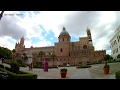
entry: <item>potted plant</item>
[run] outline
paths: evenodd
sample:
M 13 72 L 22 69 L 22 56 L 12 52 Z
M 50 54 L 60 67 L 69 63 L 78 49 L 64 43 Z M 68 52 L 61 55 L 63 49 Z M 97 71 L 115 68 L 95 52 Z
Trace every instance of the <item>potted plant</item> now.
M 60 69 L 61 77 L 62 78 L 66 78 L 67 70 L 66 68 L 62 68 L 64 69 Z
M 103 70 L 104 68 L 104 74 L 109 74 L 109 71 L 110 67 L 111 66 L 107 65 L 107 61 L 110 59 L 110 55 L 107 55 L 104 57 L 105 63 Z
M 109 71 L 110 67 L 111 66 L 107 65 L 107 61 L 104 66 L 104 74 L 109 74 Z

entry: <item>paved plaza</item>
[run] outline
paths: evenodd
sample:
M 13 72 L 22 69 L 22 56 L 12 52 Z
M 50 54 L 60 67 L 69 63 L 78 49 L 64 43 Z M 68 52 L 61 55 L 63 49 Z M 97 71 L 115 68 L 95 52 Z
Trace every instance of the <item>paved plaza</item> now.
M 89 68 L 84 68 L 78 69 L 75 67 L 62 67 L 50 69 L 48 69 L 48 72 L 44 72 L 44 71 L 43 69 L 35 68 L 33 68 L 30 72 L 28 67 L 20 67 L 20 70 L 27 72 L 29 72 L 34 73 L 38 75 L 38 79 L 62 79 L 60 73 L 60 69 L 63 68 L 67 68 L 68 72 L 67 70 L 67 77 L 64 79 L 115 79 L 115 72 L 120 71 L 120 63 L 109 63 L 110 67 L 111 67 L 110 69 L 110 73 L 108 75 L 104 75 L 103 70 L 103 68 L 104 64 L 100 64 L 90 65 L 93 67 Z

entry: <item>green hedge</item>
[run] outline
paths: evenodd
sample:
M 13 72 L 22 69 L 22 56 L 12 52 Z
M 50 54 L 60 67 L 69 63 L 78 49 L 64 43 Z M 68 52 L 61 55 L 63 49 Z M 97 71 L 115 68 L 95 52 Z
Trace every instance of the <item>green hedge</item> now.
M 119 71 L 115 73 L 115 75 L 116 79 L 120 79 L 120 71 Z
M 59 67 L 56 66 L 49 66 L 48 69 L 57 68 Z M 32 67 L 35 68 L 45 69 L 43 67 L 43 66 L 34 67 L 36 66 Z
M 5 68 L 5 69 L 13 73 L 18 74 L 28 74 L 26 72 L 20 71 L 19 71 L 15 73 L 14 70 L 10 69 L 12 68 L 6 67 Z
M 3 68 L 4 70 L 4 65 L 0 64 L 0 68 Z
M 16 74 L 9 71 L 5 69 L 1 68 L 0 67 L 0 71 L 7 72 L 7 73 L 9 76 L 8 80 L 9 79 L 37 79 L 37 74 L 34 74 L 26 72 L 20 71 L 27 74 Z

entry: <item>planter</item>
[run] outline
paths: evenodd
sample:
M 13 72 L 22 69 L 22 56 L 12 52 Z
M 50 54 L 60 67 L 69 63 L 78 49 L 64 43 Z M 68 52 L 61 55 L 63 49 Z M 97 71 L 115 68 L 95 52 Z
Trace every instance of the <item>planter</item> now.
M 61 78 L 66 78 L 66 76 L 67 72 L 61 72 Z
M 61 77 L 62 78 L 66 78 L 67 70 L 66 68 L 62 68 L 64 69 L 60 69 Z
M 109 68 L 104 68 L 104 74 L 109 74 Z

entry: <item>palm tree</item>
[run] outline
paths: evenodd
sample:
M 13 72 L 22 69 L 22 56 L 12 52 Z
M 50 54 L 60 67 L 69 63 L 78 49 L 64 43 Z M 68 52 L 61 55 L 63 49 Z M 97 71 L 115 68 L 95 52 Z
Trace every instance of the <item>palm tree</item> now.
M 42 62 L 43 62 L 42 59 L 45 54 L 45 52 L 41 51 L 38 52 L 38 58 L 39 56 Z
M 53 53 L 50 57 L 53 61 L 53 67 L 54 65 L 54 61 L 56 57 L 57 56 Z

